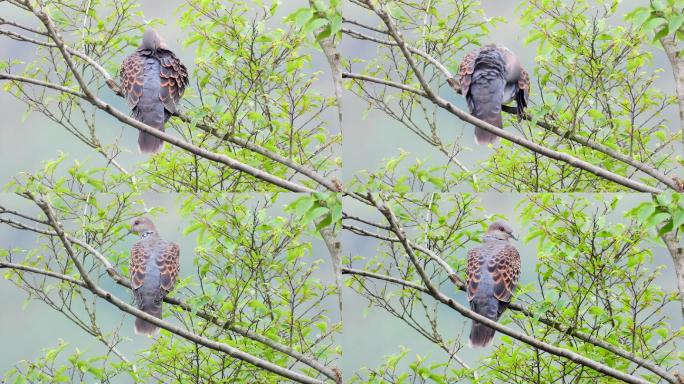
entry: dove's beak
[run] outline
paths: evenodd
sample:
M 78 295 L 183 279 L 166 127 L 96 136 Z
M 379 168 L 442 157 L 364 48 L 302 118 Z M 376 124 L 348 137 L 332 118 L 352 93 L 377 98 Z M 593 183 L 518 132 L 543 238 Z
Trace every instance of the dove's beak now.
M 515 235 L 511 233 L 510 235 L 511 237 L 512 238 L 517 241 L 518 239 L 519 238 Z

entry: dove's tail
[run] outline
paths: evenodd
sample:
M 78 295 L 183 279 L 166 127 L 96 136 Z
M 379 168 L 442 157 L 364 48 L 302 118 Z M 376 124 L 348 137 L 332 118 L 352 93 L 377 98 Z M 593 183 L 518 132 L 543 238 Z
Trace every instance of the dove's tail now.
M 138 140 L 138 147 L 141 153 L 159 153 L 163 147 L 164 141 L 154 136 L 141 131 L 140 130 Z M 140 114 L 140 121 L 163 132 L 164 132 L 164 125 L 170 116 L 164 109 L 163 105 L 160 111 L 155 111 L 151 113 L 148 111 Z
M 162 308 L 161 303 L 156 303 L 152 300 L 147 300 L 143 299 L 139 309 L 151 315 L 161 319 L 162 315 Z M 135 334 L 146 334 L 150 335 L 154 334 L 158 331 L 158 327 L 151 323 L 140 318 L 136 318 L 135 323 Z
M 495 330 L 494 329 L 473 320 L 470 334 L 469 338 L 470 346 L 474 348 L 477 347 L 485 347 L 491 344 L 492 341 L 495 334 Z
M 500 128 L 502 127 L 501 105 L 505 85 L 505 81 L 502 75 L 493 71 L 487 71 L 490 72 L 476 79 L 470 86 L 470 90 L 467 96 L 469 109 L 472 115 L 490 124 Z M 499 137 L 479 127 L 475 127 L 475 140 L 477 144 L 486 145 L 490 143 L 497 144 Z
M 469 339 L 469 343 L 471 347 L 485 347 L 490 345 L 495 334 L 495 330 L 473 319 Z M 498 320 L 498 300 L 495 298 L 476 298 L 471 303 L 471 309 L 483 316 L 495 321 Z
M 138 139 L 138 147 L 141 153 L 159 153 L 163 146 L 163 140 L 151 135 L 140 131 Z M 163 131 L 163 127 L 159 129 Z
M 136 116 L 136 119 L 163 132 L 165 123 L 171 116 L 160 99 L 160 90 L 159 69 L 157 69 L 146 71 L 144 85 L 143 93 L 139 100 L 134 112 Z M 138 147 L 141 153 L 156 153 L 160 152 L 164 144 L 163 140 L 144 132 L 140 131 L 138 139 Z M 153 64 L 158 65 L 158 63 Z

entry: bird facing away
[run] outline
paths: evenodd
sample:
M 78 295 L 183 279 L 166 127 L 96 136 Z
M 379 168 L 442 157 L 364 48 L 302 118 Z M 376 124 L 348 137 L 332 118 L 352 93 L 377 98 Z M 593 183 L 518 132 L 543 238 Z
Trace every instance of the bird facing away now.
M 120 70 L 122 89 L 135 119 L 154 128 L 164 131 L 164 125 L 176 110 L 176 106 L 183 94 L 188 82 L 188 76 L 187 69 L 167 46 L 158 33 L 153 30 L 147 30 L 144 34 L 140 47 L 125 59 Z M 157 153 L 162 149 L 163 141 L 151 135 L 140 131 L 138 141 L 139 150 L 144 153 Z
M 130 231 L 140 235 L 140 239 L 135 243 L 131 250 L 130 275 L 135 304 L 137 308 L 151 315 L 161 319 L 162 313 L 162 302 L 164 298 L 174 287 L 179 273 L 179 245 L 163 240 L 158 234 L 153 222 L 148 217 L 141 217 L 133 220 Z M 158 326 L 136 317 L 135 326 L 135 334 L 155 334 Z
M 518 114 L 522 115 L 527 105 L 530 84 L 529 75 L 522 67 L 515 54 L 502 45 L 487 45 L 473 51 L 466 55 L 460 65 L 459 72 L 458 92 L 465 96 L 470 113 L 474 116 L 502 129 L 502 105 L 516 100 Z M 479 127 L 475 127 L 475 140 L 477 144 L 486 145 L 490 143 L 494 144 L 498 142 L 499 137 Z
M 470 250 L 467 255 L 467 292 L 471 310 L 494 321 L 498 320 L 509 304 L 518 281 L 520 270 L 520 254 L 509 242 L 510 237 L 516 239 L 512 233 L 511 227 L 506 223 L 498 221 L 489 226 L 482 240 L 482 244 Z M 471 347 L 484 347 L 490 344 L 495 333 L 495 329 L 473 320 L 469 338 Z

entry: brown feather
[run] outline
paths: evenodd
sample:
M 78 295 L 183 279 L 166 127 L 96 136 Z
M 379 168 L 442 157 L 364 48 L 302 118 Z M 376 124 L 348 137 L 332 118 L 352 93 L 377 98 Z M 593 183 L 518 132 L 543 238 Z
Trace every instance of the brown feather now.
M 168 245 L 164 252 L 156 261 L 160 269 L 161 285 L 162 290 L 166 291 L 167 293 L 172 290 L 175 285 L 178 275 L 180 267 L 179 261 L 179 246 L 174 243 L 168 243 Z
M 177 104 L 180 100 L 188 84 L 188 75 L 186 67 L 180 61 L 171 50 L 160 50 L 160 79 L 161 83 L 160 98 L 166 109 L 171 113 L 175 113 Z
M 144 57 L 140 55 L 139 49 L 127 57 L 122 64 L 120 70 L 121 86 L 128 104 L 130 108 L 135 108 L 142 94 L 144 77 Z
M 459 67 L 459 93 L 465 96 L 468 92 L 470 87 L 471 79 L 474 70 L 475 60 L 479 52 L 479 48 L 467 54 L 462 61 Z
M 530 79 L 529 75 L 527 71 L 523 69 L 521 69 L 521 75 L 518 84 L 519 89 L 523 92 L 525 102 L 527 103 L 529 95 L 530 85 Z
M 503 249 L 489 262 L 488 268 L 495 282 L 494 291 L 495 297 L 499 300 L 505 302 L 510 302 L 517 284 L 520 272 L 520 256 L 517 250 L 512 245 L 508 245 Z
M 467 280 L 466 278 L 467 286 L 467 292 L 469 302 L 473 298 L 477 291 L 478 285 L 481 279 L 480 272 L 480 267 L 484 262 L 484 258 L 482 254 L 480 248 L 475 248 L 468 251 L 467 258 Z
M 131 284 L 133 290 L 139 289 L 142 285 L 144 281 L 146 273 L 146 267 L 147 255 L 143 246 L 142 242 L 138 241 L 134 245 L 131 250 L 131 254 L 130 271 L 129 269 Z

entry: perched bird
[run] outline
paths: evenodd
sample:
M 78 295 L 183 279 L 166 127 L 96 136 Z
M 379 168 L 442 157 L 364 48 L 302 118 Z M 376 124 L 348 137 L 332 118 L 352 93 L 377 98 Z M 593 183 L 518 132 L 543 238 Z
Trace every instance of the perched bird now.
M 163 240 L 158 234 L 153 222 L 148 217 L 140 217 L 133 220 L 131 227 L 131 232 L 138 233 L 140 238 L 131 249 L 130 276 L 134 297 L 134 301 L 137 308 L 158 318 L 162 317 L 162 302 L 164 298 L 174 287 L 179 273 L 179 245 Z M 155 334 L 158 326 L 136 317 L 135 326 L 135 334 Z
M 164 125 L 176 110 L 176 106 L 183 94 L 188 82 L 188 74 L 186 68 L 169 48 L 156 31 L 148 29 L 144 34 L 140 47 L 125 59 L 120 70 L 121 83 L 124 94 L 136 120 L 163 131 Z M 158 153 L 164 144 L 162 140 L 141 131 L 138 140 L 139 150 L 144 153 Z
M 495 126 L 502 128 L 501 106 L 514 100 L 516 101 L 518 114 L 522 115 L 527 105 L 530 84 L 529 75 L 521 66 L 520 62 L 513 52 L 501 45 L 486 45 L 467 54 L 460 65 L 457 86 L 457 91 L 465 96 L 470 113 L 474 116 Z M 498 140 L 498 136 L 475 126 L 475 140 L 477 144 L 486 145 L 490 143 L 495 144 Z
M 497 221 L 489 226 L 482 240 L 483 244 L 470 250 L 467 255 L 467 278 L 466 282 L 468 298 L 471 310 L 496 322 L 505 310 L 510 302 L 517 283 L 520 272 L 520 256 L 517 250 L 508 242 L 510 238 L 516 239 L 510 226 L 506 223 Z M 495 334 L 495 330 L 483 324 L 473 320 L 469 339 L 471 347 L 483 347 L 489 345 Z

